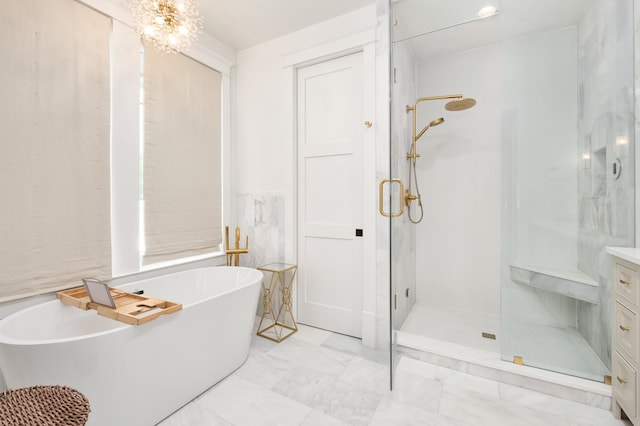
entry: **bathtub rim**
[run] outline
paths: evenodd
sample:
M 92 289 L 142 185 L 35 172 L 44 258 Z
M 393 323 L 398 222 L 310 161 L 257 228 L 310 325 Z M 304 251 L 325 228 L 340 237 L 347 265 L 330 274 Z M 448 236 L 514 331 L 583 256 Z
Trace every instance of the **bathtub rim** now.
M 23 339 L 7 336 L 2 333 L 2 327 L 3 323 L 12 321 L 17 317 L 35 309 L 42 309 L 42 306 L 50 304 L 62 304 L 62 308 L 78 309 L 88 314 L 98 315 L 97 311 L 89 310 L 85 311 L 73 306 L 65 305 L 59 300 L 55 299 L 21 309 L 0 319 L 0 344 L 16 346 L 30 346 L 56 344 L 71 342 L 87 339 L 95 338 L 112 333 L 119 332 L 131 327 L 136 327 L 136 325 L 127 324 L 105 317 L 101 317 L 108 321 L 112 321 L 121 325 L 107 330 L 73 336 L 60 338 L 46 339 Z M 239 266 L 223 266 L 208 266 L 179 271 L 113 286 L 116 288 L 141 285 L 140 283 L 153 280 L 162 277 L 168 277 L 174 275 L 178 275 L 200 270 L 222 268 L 226 270 L 238 269 L 245 270 L 253 274 L 255 270 L 255 280 L 250 279 L 251 275 L 243 285 L 216 294 L 187 305 L 183 305 L 183 310 L 192 306 L 194 306 L 239 290 L 243 288 L 261 283 L 264 277 L 262 272 L 254 268 Z M 181 311 L 178 311 L 170 315 L 179 315 Z M 156 321 L 162 318 L 161 316 L 155 320 Z

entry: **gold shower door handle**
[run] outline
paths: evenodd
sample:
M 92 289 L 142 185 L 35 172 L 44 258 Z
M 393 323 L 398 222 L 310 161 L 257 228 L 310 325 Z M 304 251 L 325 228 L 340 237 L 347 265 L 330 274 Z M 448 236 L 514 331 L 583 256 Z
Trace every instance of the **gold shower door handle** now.
M 617 375 L 617 379 L 620 384 L 625 384 L 629 381 L 627 380 L 622 378 L 618 376 Z
M 623 332 L 627 332 L 631 330 L 630 329 L 629 327 L 626 327 L 622 325 L 619 326 L 619 327 Z
M 404 186 L 404 182 L 398 178 L 392 179 L 384 179 L 380 181 L 379 188 L 379 211 L 382 216 L 387 217 L 391 217 L 393 218 L 402 216 L 404 212 L 404 206 L 405 204 L 404 199 L 405 193 Z M 396 183 L 400 185 L 400 211 L 395 213 L 391 212 L 388 213 L 384 211 L 384 194 L 383 196 L 384 189 L 384 185 L 388 183 Z

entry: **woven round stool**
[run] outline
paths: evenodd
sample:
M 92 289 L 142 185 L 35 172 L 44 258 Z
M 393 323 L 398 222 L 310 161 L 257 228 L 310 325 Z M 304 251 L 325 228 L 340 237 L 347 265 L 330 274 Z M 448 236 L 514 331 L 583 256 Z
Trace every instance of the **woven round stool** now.
M 0 426 L 39 426 L 43 425 L 52 426 L 80 426 L 86 424 L 90 410 L 89 402 L 81 393 L 74 389 L 64 386 L 36 386 L 6 391 L 0 396 Z

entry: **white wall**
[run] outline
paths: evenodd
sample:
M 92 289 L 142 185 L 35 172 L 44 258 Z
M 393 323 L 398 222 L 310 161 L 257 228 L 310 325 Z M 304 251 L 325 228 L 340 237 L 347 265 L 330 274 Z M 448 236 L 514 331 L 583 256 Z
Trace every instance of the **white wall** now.
M 443 116 L 445 122 L 428 130 L 419 141 L 417 170 L 425 213 L 423 222 L 415 226 L 417 258 L 417 302 L 436 306 L 493 315 L 499 314 L 501 222 L 501 186 L 500 91 L 500 75 L 499 46 L 491 45 L 425 61 L 418 64 L 418 93 L 420 97 L 441 95 L 460 94 L 477 99 L 477 106 L 467 111 L 449 112 L 444 109 L 445 101 L 422 102 L 418 108 L 418 131 L 432 120 Z

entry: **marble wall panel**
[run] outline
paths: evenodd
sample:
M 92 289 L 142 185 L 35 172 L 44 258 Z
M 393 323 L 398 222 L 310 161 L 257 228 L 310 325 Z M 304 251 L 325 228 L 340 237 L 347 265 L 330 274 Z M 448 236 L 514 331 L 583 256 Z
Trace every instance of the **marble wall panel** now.
M 593 0 L 590 4 L 578 27 L 579 68 L 578 73 L 579 108 L 578 113 L 578 155 L 585 163 L 578 170 L 578 205 L 579 215 L 578 238 L 578 265 L 581 270 L 600 283 L 598 304 L 579 302 L 578 313 L 578 329 L 606 365 L 610 365 L 611 355 L 611 270 L 610 259 L 604 250 L 608 246 L 633 246 L 635 241 L 635 210 L 634 111 L 633 40 L 633 1 Z M 619 160 L 616 168 L 622 167 L 622 171 L 618 177 L 613 172 L 613 165 Z
M 249 253 L 240 256 L 240 266 L 256 267 L 273 262 L 284 262 L 284 194 L 278 193 L 252 193 L 250 194 L 238 194 L 237 199 L 238 222 L 236 225 L 230 224 L 230 246 L 234 245 L 235 226 L 239 226 L 241 231 L 241 239 L 240 246 L 245 247 L 245 236 L 249 236 Z
M 415 60 L 407 44 L 403 42 L 395 42 L 392 49 L 393 67 L 391 113 L 391 165 L 392 177 L 402 179 L 405 183 L 405 189 L 409 184 L 409 162 L 405 156 L 410 150 L 413 129 L 412 114 L 407 114 L 406 105 L 412 105 L 417 95 L 416 90 L 416 74 Z M 409 221 L 408 210 L 405 209 L 405 214 L 392 220 L 391 234 L 392 254 L 391 260 L 392 274 L 392 286 L 395 290 L 396 300 L 394 312 L 394 328 L 399 329 L 406 319 L 411 308 L 415 302 L 416 288 L 416 237 L 415 226 Z M 413 202 L 412 218 L 418 218 L 417 202 Z M 394 197 L 394 209 L 398 208 L 396 202 L 399 198 Z M 415 185 L 411 192 L 415 194 Z M 398 190 L 395 184 L 393 189 Z

